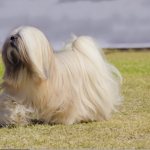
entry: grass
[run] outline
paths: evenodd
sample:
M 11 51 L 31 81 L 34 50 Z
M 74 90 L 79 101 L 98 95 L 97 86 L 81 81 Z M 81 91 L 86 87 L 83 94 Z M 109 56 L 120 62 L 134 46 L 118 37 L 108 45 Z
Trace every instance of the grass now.
M 67 125 L 35 125 L 23 127 L 19 126 L 14 128 L 0 128 L 0 148 L 113 148 L 122 149 L 124 148 L 129 149 L 133 148 L 138 149 L 150 149 L 150 52 L 116 52 L 114 53 L 108 53 L 107 57 L 114 65 L 118 67 L 122 74 L 124 78 L 122 89 L 123 97 L 124 95 L 124 102 L 119 112 L 114 114 L 112 118 L 108 121 L 96 122 L 85 123 L 66 126 Z M 0 72 L 1 74 L 3 69 L 1 65 Z

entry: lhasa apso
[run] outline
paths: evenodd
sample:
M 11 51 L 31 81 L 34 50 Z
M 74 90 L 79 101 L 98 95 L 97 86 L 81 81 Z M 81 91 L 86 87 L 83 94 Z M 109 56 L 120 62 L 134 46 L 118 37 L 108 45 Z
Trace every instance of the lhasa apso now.
M 13 31 L 8 37 L 3 45 L 2 56 L 5 67 L 5 71 L 2 84 L 1 85 L 2 91 L 0 97 L 0 125 L 21 124 L 29 124 L 33 118 L 45 123 L 68 124 L 91 121 L 97 121 L 110 118 L 112 113 L 121 102 L 120 87 L 120 82 L 121 76 L 118 70 L 107 62 L 102 53 L 97 47 L 93 40 L 89 37 L 83 36 L 74 39 L 66 45 L 62 51 L 55 53 L 44 34 L 39 29 L 32 27 L 20 27 Z

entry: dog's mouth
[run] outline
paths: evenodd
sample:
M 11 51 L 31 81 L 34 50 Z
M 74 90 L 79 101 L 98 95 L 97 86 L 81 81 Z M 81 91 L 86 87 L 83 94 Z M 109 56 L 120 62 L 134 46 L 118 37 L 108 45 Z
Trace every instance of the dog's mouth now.
M 19 64 L 20 59 L 19 61 L 19 55 L 18 51 L 14 48 L 12 48 L 10 47 L 7 52 L 7 56 L 8 60 L 12 65 L 16 65 Z

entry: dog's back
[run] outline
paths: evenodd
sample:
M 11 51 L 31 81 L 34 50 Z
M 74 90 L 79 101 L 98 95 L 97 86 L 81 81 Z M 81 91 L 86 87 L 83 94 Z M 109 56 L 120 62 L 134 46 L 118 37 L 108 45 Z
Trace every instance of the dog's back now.
M 67 84 L 71 87 L 68 90 L 68 95 L 71 94 L 75 96 L 69 101 L 76 101 L 78 104 L 76 109 L 77 109 L 76 115 L 79 114 L 79 116 L 77 116 L 77 120 L 83 119 L 84 120 L 97 120 L 108 119 L 110 116 L 112 111 L 114 111 L 117 105 L 120 103 L 121 99 L 119 89 L 120 79 L 120 75 L 117 69 L 108 63 L 105 59 L 101 51 L 97 47 L 93 40 L 89 37 L 79 37 L 70 42 L 62 52 L 55 54 L 56 58 L 56 62 L 59 69 L 57 70 L 61 71 L 61 77 L 63 77 L 64 82 L 70 82 Z M 65 85 L 64 83 L 64 88 L 66 88 Z

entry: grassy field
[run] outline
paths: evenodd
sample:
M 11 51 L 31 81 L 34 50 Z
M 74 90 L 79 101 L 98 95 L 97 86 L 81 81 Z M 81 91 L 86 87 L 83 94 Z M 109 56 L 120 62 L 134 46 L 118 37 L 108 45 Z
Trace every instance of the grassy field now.
M 124 102 L 119 112 L 114 114 L 112 118 L 108 121 L 85 123 L 67 126 L 63 125 L 56 125 L 52 126 L 48 125 L 34 125 L 25 127 L 5 128 L 0 128 L 0 148 L 120 148 L 124 148 L 128 149 L 134 148 L 138 149 L 142 148 L 142 149 L 146 148 L 150 149 L 150 52 L 117 52 L 113 53 L 108 53 L 107 57 L 114 65 L 118 67 L 122 74 L 124 78 L 122 89 L 122 91 L 124 98 Z M 0 73 L 4 72 L 3 71 L 2 66 L 0 69 Z

